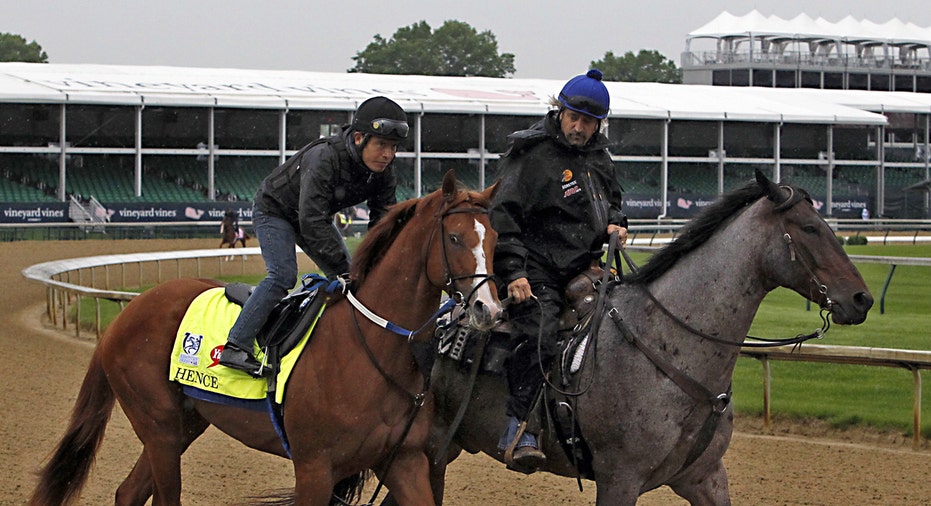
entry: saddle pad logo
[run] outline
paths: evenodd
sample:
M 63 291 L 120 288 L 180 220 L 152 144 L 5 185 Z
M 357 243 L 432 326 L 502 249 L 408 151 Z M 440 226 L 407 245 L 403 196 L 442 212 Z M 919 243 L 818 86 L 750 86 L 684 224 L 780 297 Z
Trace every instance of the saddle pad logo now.
M 199 359 L 198 354 L 200 350 L 203 339 L 203 335 L 193 334 L 189 332 L 185 332 L 182 343 L 182 352 L 179 356 L 179 362 L 181 363 L 190 365 L 195 367 L 199 365 Z

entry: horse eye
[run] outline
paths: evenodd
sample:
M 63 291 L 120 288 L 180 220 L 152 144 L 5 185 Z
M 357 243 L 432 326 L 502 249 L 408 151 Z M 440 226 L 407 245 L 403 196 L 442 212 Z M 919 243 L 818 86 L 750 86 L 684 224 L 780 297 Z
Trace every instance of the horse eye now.
M 802 230 L 806 233 L 810 234 L 814 234 L 817 233 L 818 229 L 815 225 L 809 224 L 802 226 Z
M 458 235 L 454 234 L 449 234 L 449 239 L 450 243 L 454 245 L 458 245 L 460 243 L 460 239 Z

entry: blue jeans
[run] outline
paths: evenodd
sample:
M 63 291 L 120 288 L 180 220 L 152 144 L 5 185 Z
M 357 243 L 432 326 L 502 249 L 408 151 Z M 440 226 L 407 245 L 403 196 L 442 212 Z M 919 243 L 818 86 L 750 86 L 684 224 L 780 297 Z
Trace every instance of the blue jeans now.
M 295 245 L 299 239 L 298 234 L 287 220 L 273 216 L 269 216 L 254 208 L 253 215 L 254 229 L 260 245 L 267 272 L 267 276 L 260 282 L 247 300 L 236 322 L 230 331 L 228 341 L 246 350 L 253 351 L 254 340 L 276 305 L 295 285 L 298 274 L 298 269 Z

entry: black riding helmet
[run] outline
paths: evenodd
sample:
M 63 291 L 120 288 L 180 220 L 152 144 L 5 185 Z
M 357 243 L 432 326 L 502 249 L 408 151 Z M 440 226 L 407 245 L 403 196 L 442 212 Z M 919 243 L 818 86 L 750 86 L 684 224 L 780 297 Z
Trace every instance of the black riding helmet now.
M 400 141 L 406 139 L 409 131 L 409 126 L 407 122 L 407 115 L 397 103 L 383 96 L 377 96 L 366 100 L 357 108 L 352 124 L 352 129 L 367 135 L 376 135 L 393 140 Z

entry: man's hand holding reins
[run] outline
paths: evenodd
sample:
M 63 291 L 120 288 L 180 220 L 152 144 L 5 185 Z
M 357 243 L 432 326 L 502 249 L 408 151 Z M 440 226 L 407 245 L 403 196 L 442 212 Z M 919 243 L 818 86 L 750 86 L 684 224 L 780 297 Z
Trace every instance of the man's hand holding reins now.
M 607 232 L 610 237 L 613 233 L 617 232 L 618 236 L 618 246 L 625 249 L 628 235 L 628 229 L 615 224 L 609 224 L 607 228 Z

